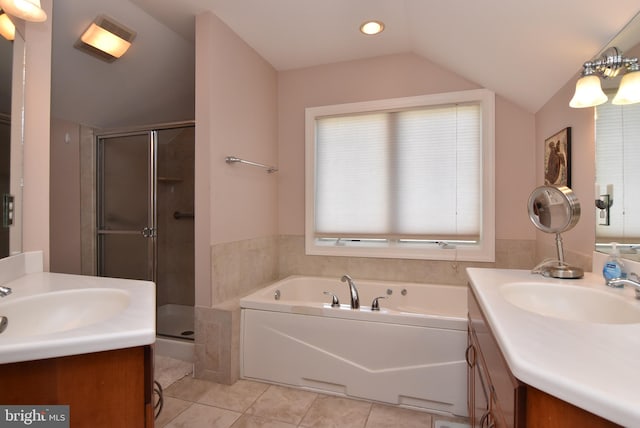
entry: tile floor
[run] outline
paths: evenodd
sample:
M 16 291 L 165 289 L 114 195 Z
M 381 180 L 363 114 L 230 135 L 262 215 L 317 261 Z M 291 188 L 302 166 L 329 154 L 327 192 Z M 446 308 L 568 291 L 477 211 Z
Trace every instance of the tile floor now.
M 194 378 L 190 375 L 188 366 L 166 358 L 156 359 L 156 377 L 164 388 L 164 407 L 154 426 L 161 428 L 205 428 L 292 428 L 296 427 L 341 428 L 416 428 L 458 428 L 467 427 L 465 419 L 457 419 L 365 401 L 351 399 L 253 381 L 241 380 L 232 385 L 224 385 Z

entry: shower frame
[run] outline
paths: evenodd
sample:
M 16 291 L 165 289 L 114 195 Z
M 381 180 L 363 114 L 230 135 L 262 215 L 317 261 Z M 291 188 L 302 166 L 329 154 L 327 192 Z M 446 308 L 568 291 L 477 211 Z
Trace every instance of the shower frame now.
M 158 286 L 158 176 L 158 155 L 159 133 L 165 130 L 187 128 L 196 126 L 193 121 L 188 121 L 138 128 L 99 133 L 95 134 L 96 148 L 96 266 L 98 276 L 112 276 L 153 281 Z M 105 218 L 105 158 L 104 154 L 106 142 L 110 139 L 125 138 L 129 137 L 146 137 L 148 146 L 147 158 L 146 162 L 147 172 L 146 219 L 142 227 L 114 228 L 109 227 Z M 133 275 L 121 274 L 112 274 L 107 267 L 105 246 L 108 239 L 134 239 L 141 237 L 145 240 L 136 242 L 144 242 L 145 254 L 140 256 L 139 261 L 144 260 L 145 268 Z M 158 334 L 165 335 L 159 330 Z

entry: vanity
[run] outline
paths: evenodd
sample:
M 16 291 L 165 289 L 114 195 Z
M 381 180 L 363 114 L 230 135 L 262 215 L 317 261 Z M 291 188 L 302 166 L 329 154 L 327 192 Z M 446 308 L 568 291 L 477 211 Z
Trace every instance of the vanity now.
M 637 426 L 640 419 L 640 409 L 637 392 L 640 381 L 637 359 L 640 354 L 640 300 L 636 300 L 632 289 L 616 289 L 605 286 L 600 275 L 586 273 L 582 279 L 565 280 L 549 278 L 519 270 L 468 268 L 469 286 L 468 290 L 469 318 L 467 358 L 468 366 L 468 398 L 470 418 L 474 427 L 588 427 Z
M 26 253 L 0 260 L 0 286 L 10 289 L 10 294 L 0 298 L 0 317 L 5 317 L 6 325 L 0 328 L 0 404 L 5 405 L 69 405 L 70 427 L 153 427 L 153 344 L 155 340 L 155 285 L 151 282 L 42 272 L 42 252 Z

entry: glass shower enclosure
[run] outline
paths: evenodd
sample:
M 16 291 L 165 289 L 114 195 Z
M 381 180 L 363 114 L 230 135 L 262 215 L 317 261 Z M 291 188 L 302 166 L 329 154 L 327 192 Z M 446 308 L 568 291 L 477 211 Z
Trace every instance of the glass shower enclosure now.
M 145 130 L 99 135 L 97 139 L 98 180 L 97 185 L 97 271 L 100 276 L 147 280 L 156 282 L 157 335 L 190 340 L 194 338 L 194 324 L 193 309 L 195 296 L 194 282 L 194 168 L 195 128 L 193 124 L 176 124 Z

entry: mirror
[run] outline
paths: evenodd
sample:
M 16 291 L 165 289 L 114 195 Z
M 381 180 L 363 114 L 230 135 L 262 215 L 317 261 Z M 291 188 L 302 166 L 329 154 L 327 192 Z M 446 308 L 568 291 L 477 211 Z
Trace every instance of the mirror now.
M 618 242 L 621 257 L 640 261 L 640 231 L 636 230 L 640 224 L 640 205 L 635 209 L 636 201 L 640 202 L 640 151 L 634 148 L 640 140 L 639 128 L 640 124 L 640 103 L 626 106 L 614 106 L 609 102 L 596 108 L 596 145 L 595 149 L 596 172 L 594 198 L 595 202 L 596 235 L 595 250 L 600 252 L 611 253 L 611 242 Z M 640 57 L 640 15 L 637 15 L 616 37 L 608 46 L 619 46 L 626 57 Z M 619 77 L 603 82 L 603 91 L 615 93 L 620 81 Z M 607 128 L 614 134 L 602 135 Z M 631 138 L 637 139 L 635 145 Z
M 545 262 L 538 272 L 546 276 L 569 279 L 583 277 L 583 269 L 569 266 L 565 263 L 562 242 L 561 233 L 573 228 L 579 220 L 581 211 L 579 202 L 572 190 L 565 186 L 560 187 L 550 186 L 540 186 L 531 193 L 528 202 L 528 209 L 529 217 L 536 228 L 547 233 L 554 233 L 556 237 L 557 259 L 549 262 Z
M 14 41 L 9 41 L 0 36 L 0 207 L 2 207 L 0 229 L 0 258 L 20 253 L 22 249 L 21 208 L 22 152 L 23 130 L 22 116 L 24 87 L 22 78 L 24 67 L 25 44 L 18 25 Z

